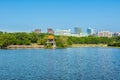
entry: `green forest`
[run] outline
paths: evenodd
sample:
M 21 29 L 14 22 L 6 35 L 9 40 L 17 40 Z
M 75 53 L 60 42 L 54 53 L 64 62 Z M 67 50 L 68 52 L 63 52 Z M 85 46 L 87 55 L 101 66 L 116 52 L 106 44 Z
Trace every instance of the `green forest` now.
M 34 43 L 40 45 L 47 45 L 46 42 L 47 38 L 49 35 L 53 35 L 53 34 L 42 33 L 38 34 L 33 32 L 32 33 L 20 32 L 14 33 L 0 32 L 0 48 L 5 48 L 9 45 L 30 45 Z M 58 48 L 70 47 L 72 44 L 108 44 L 108 46 L 120 47 L 120 37 L 110 37 L 112 38 L 104 37 L 98 37 L 94 36 L 84 37 L 76 37 L 60 36 L 56 36 L 54 35 L 55 37 L 56 45 Z

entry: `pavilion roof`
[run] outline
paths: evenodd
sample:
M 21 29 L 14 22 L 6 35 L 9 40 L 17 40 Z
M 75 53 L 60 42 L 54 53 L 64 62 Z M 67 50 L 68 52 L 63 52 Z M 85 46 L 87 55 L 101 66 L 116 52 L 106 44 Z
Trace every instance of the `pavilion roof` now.
M 54 39 L 54 36 L 50 35 L 49 37 L 48 35 L 48 39 Z

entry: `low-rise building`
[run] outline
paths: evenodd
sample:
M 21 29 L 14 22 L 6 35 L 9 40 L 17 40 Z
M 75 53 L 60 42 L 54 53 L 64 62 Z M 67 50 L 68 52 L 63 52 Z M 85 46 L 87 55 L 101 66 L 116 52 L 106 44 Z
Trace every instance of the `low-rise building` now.
M 100 37 L 112 37 L 112 35 L 113 33 L 109 31 L 99 31 L 98 33 L 97 31 L 97 36 Z
M 71 30 L 69 29 L 67 30 L 57 30 L 55 31 L 55 35 L 61 35 L 66 36 L 70 36 L 71 32 Z
M 88 34 L 86 33 L 80 33 L 80 37 L 88 37 Z
M 80 34 L 71 33 L 69 36 L 76 37 L 80 37 Z

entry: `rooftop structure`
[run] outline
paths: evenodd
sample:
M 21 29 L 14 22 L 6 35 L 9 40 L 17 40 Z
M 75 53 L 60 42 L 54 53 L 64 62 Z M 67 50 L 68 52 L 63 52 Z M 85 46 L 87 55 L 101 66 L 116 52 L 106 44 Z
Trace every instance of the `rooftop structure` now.
M 54 39 L 54 36 L 48 36 L 48 39 Z

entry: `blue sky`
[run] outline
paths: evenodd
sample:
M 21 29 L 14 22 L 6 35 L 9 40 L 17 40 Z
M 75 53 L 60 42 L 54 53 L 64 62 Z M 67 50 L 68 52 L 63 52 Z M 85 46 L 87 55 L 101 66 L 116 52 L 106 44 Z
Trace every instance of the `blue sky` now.
M 74 29 L 74 27 L 81 27 L 85 33 L 85 30 L 89 27 L 91 27 L 95 29 L 95 31 L 104 30 L 108 30 L 114 32 L 120 32 L 120 0 L 0 0 L 0 31 L 10 31 L 8 32 L 24 31 L 29 32 L 37 28 L 39 28 L 43 30 L 41 31 L 46 31 L 47 28 L 53 28 L 54 30 L 59 29 Z

